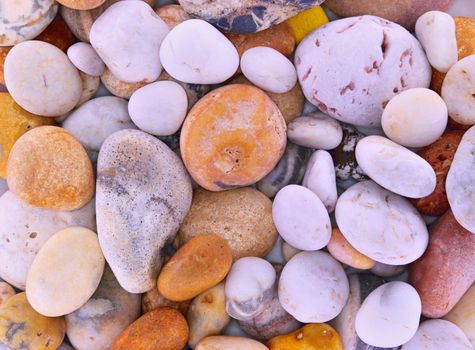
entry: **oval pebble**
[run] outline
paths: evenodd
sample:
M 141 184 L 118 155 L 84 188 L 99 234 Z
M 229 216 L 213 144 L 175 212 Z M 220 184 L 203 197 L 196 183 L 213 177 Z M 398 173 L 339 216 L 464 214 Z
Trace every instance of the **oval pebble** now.
M 189 310 L 190 305 L 191 301 L 189 300 L 182 302 L 176 302 L 166 299 L 158 290 L 156 285 L 154 288 L 147 292 L 142 295 L 142 310 L 144 314 L 160 307 L 166 306 L 174 308 L 180 311 L 185 316 Z
M 188 100 L 186 92 L 182 86 L 172 81 L 159 81 L 145 86 L 134 92 L 129 101 L 128 110 L 133 121 L 142 130 L 156 136 L 168 136 L 177 132 L 180 128 L 186 116 L 188 108 Z
M 106 67 L 103 73 L 100 78 L 101 82 L 112 95 L 122 98 L 126 99 L 130 99 L 133 93 L 139 89 L 147 85 L 147 83 L 145 82 L 129 83 L 121 80 L 114 76 L 110 70 Z
M 339 335 L 334 328 L 329 325 L 323 323 L 321 324 L 308 324 L 301 328 L 291 333 L 279 336 L 272 339 L 267 344 L 270 350 L 284 350 L 288 349 L 297 350 L 318 350 L 322 349 L 329 350 L 343 350 L 343 346 Z
M 459 301 L 455 306 L 445 317 L 445 319 L 453 323 L 459 327 L 465 334 L 469 339 L 473 347 L 475 348 L 475 284 L 470 287 L 470 288 Z
M 283 240 L 282 239 L 281 249 L 282 255 L 287 263 L 290 259 L 300 252 L 302 251 L 292 246 Z
M 314 30 L 323 25 L 329 22 L 329 20 L 322 6 L 315 6 L 303 11 L 296 15 L 288 19 L 286 22 L 291 28 L 295 37 L 296 42 L 299 43 L 310 33 Z
M 372 181 L 363 181 L 352 186 L 341 195 L 337 202 L 335 213 L 336 220 L 339 228 L 345 237 L 352 246 L 362 253 L 376 261 L 392 265 L 403 265 L 414 261 L 422 255 L 427 247 L 429 238 L 427 228 L 421 216 L 408 200 L 384 189 Z
M 268 348 L 261 343 L 255 340 L 247 338 L 242 337 L 226 336 L 211 336 L 203 339 L 199 342 L 195 349 L 196 350 L 240 350 L 244 349 L 249 350 L 268 350 Z
M 78 10 L 88 10 L 96 8 L 104 3 L 107 0 L 58 0 L 59 3 L 66 7 Z
M 319 250 L 327 245 L 331 236 L 331 222 L 327 211 L 324 205 L 318 196 L 310 190 L 302 186 L 296 185 L 288 185 L 278 192 L 273 202 L 272 211 L 273 220 L 279 233 L 285 241 L 294 247 L 301 250 Z
M 171 30 L 177 25 L 187 20 L 191 19 L 190 15 L 179 5 L 174 3 L 158 7 L 155 11 L 158 16 L 168 25 Z
M 436 186 L 436 175 L 429 163 L 415 153 L 382 136 L 372 135 L 364 138 L 358 142 L 355 153 L 357 162 L 364 172 L 373 180 L 383 187 L 397 194 L 411 198 L 420 198 L 428 195 L 432 193 Z
M 364 342 L 370 345 L 384 348 L 397 347 L 409 341 L 415 334 L 419 325 L 419 321 L 421 314 L 421 300 L 415 289 L 410 285 L 406 283 L 398 281 L 394 281 L 385 284 L 375 289 L 364 301 L 356 316 L 355 323 L 355 328 L 358 335 Z
M 226 37 L 210 24 L 202 20 L 196 19 L 190 19 L 174 27 L 165 38 L 160 48 L 160 58 L 164 68 L 173 78 L 187 83 L 202 84 L 217 84 L 223 82 L 233 76 L 239 65 L 239 56 L 235 47 Z M 213 64 L 208 64 L 212 58 Z
M 284 309 L 301 322 L 308 323 L 319 323 L 329 321 L 335 317 L 340 313 L 347 301 L 349 293 L 349 286 L 347 277 L 341 265 L 327 253 L 317 251 L 313 252 L 302 252 L 297 254 L 285 265 L 280 278 L 278 289 L 279 299 Z
M 402 92 L 391 99 L 384 109 L 382 116 L 382 127 L 386 135 L 395 142 L 403 146 L 416 148 L 430 145 L 434 142 L 442 135 L 446 128 L 448 119 L 447 107 L 444 101 L 438 94 L 431 90 L 423 88 L 414 88 Z
M 97 53 L 91 45 L 87 43 L 79 42 L 69 47 L 67 53 L 68 57 L 75 66 L 79 70 L 91 76 L 97 77 L 103 74 L 105 67 L 104 63 Z
M 344 237 L 341 232 L 337 227 L 332 230 L 331 238 L 327 246 L 328 251 L 335 259 L 339 261 L 343 264 L 350 266 L 357 269 L 366 270 L 373 268 L 375 264 L 375 261 L 356 250 Z

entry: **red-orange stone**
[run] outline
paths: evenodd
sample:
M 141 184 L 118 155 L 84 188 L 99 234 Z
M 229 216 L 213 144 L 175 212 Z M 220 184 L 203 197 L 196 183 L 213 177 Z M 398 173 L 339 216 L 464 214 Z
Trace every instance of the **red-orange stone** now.
M 60 15 L 57 15 L 55 19 L 51 23 L 35 40 L 45 41 L 57 47 L 63 51 L 66 52 L 68 48 L 76 42 L 76 39 L 73 34 Z

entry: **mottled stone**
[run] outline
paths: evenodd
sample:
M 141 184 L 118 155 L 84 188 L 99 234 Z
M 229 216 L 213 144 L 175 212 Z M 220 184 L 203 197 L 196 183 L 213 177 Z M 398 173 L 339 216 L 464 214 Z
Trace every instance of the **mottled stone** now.
M 156 14 L 168 25 L 170 29 L 174 28 L 177 25 L 181 23 L 186 20 L 191 19 L 190 15 L 178 4 L 168 4 L 170 5 L 161 6 L 155 10 Z

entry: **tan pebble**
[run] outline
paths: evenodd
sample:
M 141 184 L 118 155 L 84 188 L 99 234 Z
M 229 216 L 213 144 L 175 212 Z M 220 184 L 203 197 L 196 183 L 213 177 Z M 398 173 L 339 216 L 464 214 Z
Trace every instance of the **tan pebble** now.
M 55 18 L 42 33 L 34 39 L 47 42 L 57 47 L 64 52 L 66 52 L 68 48 L 76 42 L 76 38 L 62 18 L 59 13 Z
M 170 4 L 158 8 L 154 11 L 171 29 L 186 20 L 191 19 L 190 15 L 178 4 Z
M 140 83 L 130 83 L 122 81 L 115 77 L 107 67 L 105 69 L 100 79 L 109 92 L 118 97 L 129 99 L 135 91 L 148 84 L 149 83 L 138 82 Z
M 473 347 L 475 347 L 475 284 L 473 284 L 451 311 L 443 318 L 455 324 L 461 329 L 469 339 Z
M 7 300 L 11 297 L 16 294 L 16 293 L 13 287 L 7 283 L 5 282 L 0 282 L 0 304 L 4 303 Z
M 74 9 L 81 10 L 89 10 L 97 7 L 103 4 L 106 0 L 57 0 L 58 2 L 64 6 Z
M 266 346 L 259 342 L 255 340 L 247 338 L 242 337 L 222 336 L 211 336 L 201 340 L 196 347 L 195 350 L 260 350 L 269 350 Z
M 174 308 L 180 311 L 184 315 L 186 315 L 188 311 L 190 306 L 191 300 L 181 302 L 177 302 L 166 299 L 159 291 L 156 285 L 153 289 L 143 294 L 142 295 L 142 310 L 144 314 L 160 307 L 164 307 L 165 306 Z
M 364 270 L 371 269 L 375 265 L 375 261 L 363 254 L 358 251 L 347 241 L 338 228 L 334 228 L 332 231 L 332 235 L 330 241 L 327 246 L 329 253 L 336 259 L 342 263 L 355 268 Z

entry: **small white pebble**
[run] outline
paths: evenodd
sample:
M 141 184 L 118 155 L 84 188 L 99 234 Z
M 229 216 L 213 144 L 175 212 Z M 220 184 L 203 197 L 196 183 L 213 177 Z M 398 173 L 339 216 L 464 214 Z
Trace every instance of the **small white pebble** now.
M 104 63 L 95 50 L 89 43 L 79 42 L 69 47 L 67 53 L 68 57 L 75 67 L 81 71 L 93 77 L 97 77 L 103 74 L 105 67 Z

